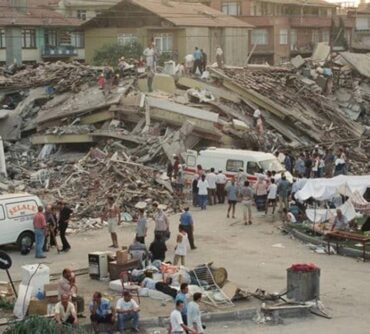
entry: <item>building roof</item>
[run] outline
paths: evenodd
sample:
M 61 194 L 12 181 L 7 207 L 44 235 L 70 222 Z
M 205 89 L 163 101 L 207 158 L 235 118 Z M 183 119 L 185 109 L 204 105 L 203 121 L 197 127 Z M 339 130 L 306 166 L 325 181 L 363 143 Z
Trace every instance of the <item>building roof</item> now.
M 123 0 L 109 10 L 113 11 L 121 9 L 124 4 L 131 4 L 140 7 L 162 18 L 176 26 L 191 27 L 230 27 L 253 28 L 253 26 L 243 21 L 225 14 L 200 3 L 192 3 L 161 0 Z M 104 15 L 108 15 L 104 13 L 86 22 L 86 23 L 93 21 L 98 22 L 100 18 L 104 18 Z
M 121 1 L 119 0 L 62 0 L 62 5 L 66 7 L 92 7 L 96 8 L 97 7 L 101 7 L 108 8 L 113 6 L 119 2 Z
M 0 0 L 0 26 L 66 26 L 71 27 L 80 25 L 80 21 L 76 19 L 66 18 L 61 14 L 53 10 L 49 5 L 55 5 L 55 1 L 51 0 L 29 0 L 26 8 L 17 8 L 11 5 L 10 0 Z
M 330 3 L 324 0 L 261 0 L 259 1 L 266 2 L 275 3 L 279 4 L 292 5 L 310 6 L 323 7 L 337 7 L 337 5 L 332 3 Z

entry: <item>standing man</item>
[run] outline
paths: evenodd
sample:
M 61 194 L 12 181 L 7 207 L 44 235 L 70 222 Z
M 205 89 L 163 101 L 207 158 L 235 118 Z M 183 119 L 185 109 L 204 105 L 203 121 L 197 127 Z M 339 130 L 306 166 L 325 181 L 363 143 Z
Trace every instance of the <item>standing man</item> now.
M 147 234 L 148 224 L 145 215 L 145 210 L 143 209 L 139 209 L 139 214 L 137 223 L 136 228 L 136 241 L 137 239 L 140 243 L 145 244 L 145 238 Z
M 210 172 L 206 175 L 206 179 L 208 183 L 208 197 L 209 205 L 213 205 L 217 204 L 216 185 L 216 181 L 217 179 L 214 168 L 211 168 Z
M 175 300 L 175 302 L 181 301 L 183 303 L 183 307 L 181 313 L 182 318 L 183 322 L 187 325 L 187 313 L 188 299 L 187 295 L 189 292 L 188 284 L 186 283 L 182 283 L 180 286 L 180 290 L 177 294 Z
M 202 294 L 198 292 L 195 292 L 193 296 L 193 301 L 189 302 L 188 306 L 187 315 L 187 323 L 190 329 L 191 329 L 197 333 L 200 334 L 204 333 L 203 324 L 202 325 L 201 314 L 199 304 L 201 300 L 202 296 Z
M 112 68 L 106 64 L 103 70 L 103 73 L 105 81 L 104 91 L 104 95 L 108 94 L 106 93 L 110 94 L 111 92 L 113 81 L 114 74 Z
M 132 328 L 134 332 L 140 332 L 138 325 L 139 321 L 139 315 L 140 309 L 138 305 L 134 299 L 133 301 L 131 294 L 127 290 L 123 292 L 123 297 L 118 300 L 116 306 L 116 311 L 118 318 L 118 325 L 120 333 L 124 334 L 124 330 L 128 322 L 132 321 Z
M 195 46 L 195 50 L 193 54 L 194 59 L 193 74 L 196 74 L 197 69 L 199 69 L 200 74 L 202 74 L 202 53 L 197 46 L 196 48 Z
M 144 50 L 143 55 L 145 56 L 146 60 L 146 66 L 151 68 L 152 70 L 154 67 L 154 61 L 155 51 L 153 47 L 153 44 L 151 44 Z
M 73 212 L 73 210 L 68 207 L 63 200 L 59 201 L 58 200 L 59 212 L 59 219 L 58 223 L 59 227 L 61 241 L 62 243 L 62 249 L 61 251 L 67 252 L 69 251 L 71 247 L 66 237 L 66 231 L 68 227 L 69 221 Z
M 179 163 L 175 183 L 175 188 L 178 196 L 181 197 L 183 196 L 184 182 L 185 182 L 184 177 L 184 173 L 183 166 L 180 164 Z
M 277 192 L 279 197 L 279 211 L 282 212 L 283 207 L 287 209 L 288 211 L 288 200 L 290 188 L 290 184 L 285 175 L 282 175 L 282 176 L 277 188 Z
M 273 205 L 272 214 L 274 214 L 276 206 L 277 188 L 278 188 L 276 184 L 275 183 L 275 179 L 273 178 L 271 178 L 270 183 L 267 190 L 268 192 L 266 204 L 266 209 L 265 213 L 267 216 L 268 210 L 268 208 L 270 203 Z
M 297 159 L 295 163 L 295 175 L 304 175 L 305 171 L 305 168 L 304 155 L 302 152 Z
M 222 171 L 223 170 L 219 170 L 218 174 L 216 176 L 216 189 L 218 201 L 218 203 L 223 204 L 224 204 L 225 200 L 225 186 L 227 181 L 227 177 L 225 175 Z
M 237 196 L 238 190 L 235 183 L 235 179 L 233 178 L 231 181 L 231 183 L 227 185 L 225 189 L 227 193 L 227 197 L 229 206 L 227 212 L 227 218 L 229 218 L 231 209 L 232 209 L 232 218 L 235 218 L 235 209 L 237 201 Z
M 185 74 L 188 76 L 190 76 L 191 73 L 194 65 L 194 59 L 193 54 L 189 54 L 185 56 Z
M 179 171 L 180 160 L 178 156 L 175 154 L 172 156 L 174 157 L 173 170 L 173 177 L 176 181 L 178 171 Z
M 305 176 L 306 178 L 310 178 L 311 176 L 313 162 L 311 157 L 309 153 L 310 152 L 306 152 L 305 163 Z
M 181 300 L 177 300 L 179 301 L 176 301 L 176 307 L 171 313 L 170 317 L 170 321 L 169 334 L 183 334 L 187 332 L 190 334 L 197 334 L 197 332 L 191 329 L 187 326 L 185 325 L 183 320 L 182 317 L 182 312 L 184 305 L 184 304 Z
M 242 187 L 243 187 L 244 183 L 247 179 L 247 175 L 244 171 L 243 168 L 239 168 L 239 170 L 236 176 L 236 186 L 239 191 Z
M 154 215 L 155 227 L 154 232 L 155 236 L 159 235 L 163 241 L 167 240 L 167 239 L 169 235 L 169 221 L 163 210 L 159 208 L 159 203 L 154 201 L 153 205 L 154 211 L 155 209 Z
M 185 259 L 187 252 L 187 248 L 188 236 L 182 225 L 179 225 L 179 233 L 177 236 L 177 243 L 175 249 L 175 254 L 174 258 L 173 265 L 177 266 L 179 259 L 182 266 L 185 266 Z
M 193 218 L 190 212 L 189 211 L 189 207 L 185 207 L 183 212 L 180 216 L 180 226 L 182 226 L 183 230 L 185 230 L 188 236 L 189 241 L 191 249 L 193 250 L 197 248 L 194 244 L 194 238 L 193 234 L 194 230 L 194 223 Z
M 107 203 L 105 207 L 103 215 L 101 219 L 101 222 L 106 219 L 108 222 L 108 230 L 111 236 L 112 241 L 113 243 L 110 247 L 115 248 L 119 248 L 118 244 L 117 231 L 118 225 L 120 222 L 120 213 L 118 208 L 114 201 L 114 199 L 112 196 L 108 196 L 107 199 Z
M 243 207 L 243 214 L 244 224 L 247 225 L 251 225 L 252 223 L 252 213 L 251 209 L 253 200 L 254 192 L 252 188 L 253 187 L 250 187 L 249 181 L 245 181 L 244 185 L 241 190 L 240 194 L 241 198 L 241 202 Z
M 206 71 L 207 63 L 207 55 L 204 51 L 203 49 L 200 50 L 202 54 L 202 63 L 201 61 L 202 72 Z
M 195 174 L 192 183 L 192 202 L 194 207 L 197 207 L 198 205 L 199 200 L 198 197 L 198 187 L 199 175 L 197 174 Z
M 152 71 L 152 67 L 148 66 L 147 69 L 147 80 L 148 92 L 153 92 L 153 83 L 154 77 L 155 75 L 153 69 Z
M 206 179 L 206 176 L 203 174 L 198 182 L 197 186 L 198 188 L 198 193 L 199 205 L 201 209 L 202 210 L 206 210 L 208 195 L 208 183 Z
M 42 206 L 38 206 L 38 211 L 34 217 L 33 219 L 33 223 L 35 235 L 35 257 L 38 258 L 46 258 L 46 257 L 43 252 L 43 248 L 45 240 L 46 228 L 47 226 L 45 217 L 43 213 L 43 208 Z
M 334 165 L 335 159 L 332 149 L 328 148 L 326 151 L 324 158 L 325 168 L 325 177 L 327 178 L 331 178 L 333 175 Z
M 224 64 L 224 57 L 222 48 L 219 45 L 216 49 L 216 58 L 217 66 L 218 68 L 222 68 Z

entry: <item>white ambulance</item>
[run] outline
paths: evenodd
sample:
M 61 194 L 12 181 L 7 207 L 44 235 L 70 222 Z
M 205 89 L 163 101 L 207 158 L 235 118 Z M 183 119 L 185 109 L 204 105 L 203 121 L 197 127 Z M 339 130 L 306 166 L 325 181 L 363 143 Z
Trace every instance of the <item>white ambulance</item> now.
M 0 195 L 0 245 L 16 243 L 20 249 L 22 245 L 32 246 L 34 239 L 33 217 L 38 212 L 38 206 L 43 204 L 37 196 L 26 193 L 19 193 L 17 194 L 10 194 Z
M 193 150 L 187 150 L 185 154 L 185 171 L 192 174 L 197 172 L 197 165 L 201 165 L 203 170 L 209 170 L 214 167 L 216 173 L 217 171 L 222 170 L 228 178 L 232 178 L 242 169 L 247 175 L 248 180 L 253 183 L 257 180 L 257 175 L 261 174 L 265 174 L 269 171 L 276 171 L 276 177 L 278 180 L 283 172 L 286 176 L 288 181 L 292 182 L 293 178 L 289 171 L 288 173 L 283 166 L 273 154 L 269 153 L 254 151 L 210 147 L 206 149 L 199 151 L 199 153 Z

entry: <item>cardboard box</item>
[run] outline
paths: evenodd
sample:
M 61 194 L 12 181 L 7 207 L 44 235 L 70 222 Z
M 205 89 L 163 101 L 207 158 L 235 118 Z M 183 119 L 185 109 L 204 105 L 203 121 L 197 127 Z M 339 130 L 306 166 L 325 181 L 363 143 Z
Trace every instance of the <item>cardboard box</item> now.
M 128 251 L 126 250 L 118 250 L 116 253 L 116 260 L 118 264 L 126 264 L 128 261 Z
M 58 283 L 49 283 L 51 284 L 46 284 L 44 285 L 44 289 L 45 297 L 51 297 L 58 296 Z
M 48 301 L 44 300 L 30 300 L 29 306 L 28 309 L 28 314 L 31 315 L 46 315 L 48 312 Z
M 121 272 L 135 269 L 139 269 L 141 265 L 140 261 L 136 259 L 131 259 L 126 263 L 122 264 L 118 264 L 116 261 L 110 262 L 109 261 L 108 268 L 109 272 L 110 280 L 115 280 L 120 278 L 120 276 Z

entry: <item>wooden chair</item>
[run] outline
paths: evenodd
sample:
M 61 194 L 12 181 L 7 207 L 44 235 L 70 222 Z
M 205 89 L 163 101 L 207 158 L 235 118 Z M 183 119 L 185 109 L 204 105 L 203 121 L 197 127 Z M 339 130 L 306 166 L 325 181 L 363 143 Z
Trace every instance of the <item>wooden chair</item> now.
M 140 287 L 132 282 L 131 276 L 131 272 L 129 271 L 122 271 L 120 274 L 120 278 L 123 290 L 124 291 L 129 291 L 132 296 L 136 296 L 138 301 L 139 306 L 140 304 L 140 298 L 139 291 Z M 126 287 L 125 285 L 126 282 Z

